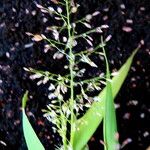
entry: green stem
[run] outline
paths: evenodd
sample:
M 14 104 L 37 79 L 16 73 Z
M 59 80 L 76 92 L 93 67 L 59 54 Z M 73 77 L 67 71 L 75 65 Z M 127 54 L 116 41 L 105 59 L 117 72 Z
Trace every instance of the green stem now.
M 88 31 L 84 33 L 82 33 L 80 34 L 75 36 L 75 39 L 82 38 L 82 37 L 86 37 L 91 33 L 97 32 L 96 31 L 96 29 L 93 29 Z
M 70 17 L 70 13 L 69 9 L 70 5 L 68 0 L 66 0 L 66 4 L 67 18 L 67 23 L 68 33 L 68 37 L 70 42 L 69 46 L 70 44 L 69 49 L 69 55 L 70 57 L 69 62 L 70 78 L 70 86 L 71 90 L 70 101 L 71 117 L 71 127 L 70 138 L 70 142 L 71 146 L 73 146 L 73 142 L 75 130 L 74 121 L 74 76 L 73 72 L 74 62 L 74 56 L 72 50 L 73 36 L 72 38 L 71 32 L 71 28 Z

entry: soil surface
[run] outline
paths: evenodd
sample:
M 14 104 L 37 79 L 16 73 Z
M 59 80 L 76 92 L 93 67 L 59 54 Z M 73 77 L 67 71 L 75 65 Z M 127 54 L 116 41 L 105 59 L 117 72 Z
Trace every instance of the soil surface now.
M 45 21 L 45 18 L 39 10 L 31 0 L 1 0 L 0 3 L 0 150 L 27 150 L 25 143 L 22 130 L 21 117 L 21 99 L 25 90 L 30 90 L 30 99 L 27 105 L 27 114 L 35 130 L 46 149 L 54 149 L 54 144 L 58 143 L 59 137 L 53 133 L 51 128 L 52 126 L 43 116 L 41 109 L 46 107 L 49 102 L 47 95 L 47 87 L 43 86 L 37 86 L 36 83 L 29 79 L 29 74 L 22 67 L 30 67 L 45 70 L 52 70 L 56 72 L 63 72 L 62 66 L 63 62 L 53 60 L 51 52 L 45 53 L 43 52 L 44 42 L 33 42 L 24 32 L 39 33 L 43 33 L 46 27 L 52 24 L 54 20 Z M 108 58 L 112 70 L 119 69 L 128 57 L 137 46 L 141 43 L 141 47 L 135 58 L 133 64 L 126 81 L 116 99 L 118 128 L 120 137 L 120 142 L 122 146 L 122 150 L 146 150 L 150 144 L 150 105 L 149 101 L 150 93 L 150 31 L 150 0 L 77 0 L 81 4 L 78 15 L 81 18 L 87 14 L 91 13 L 97 10 L 100 11 L 99 17 L 92 22 L 93 25 L 98 25 L 105 24 L 109 25 L 109 29 L 104 32 L 104 36 L 113 35 L 107 47 Z M 90 150 L 98 150 L 103 149 L 102 143 L 101 145 L 102 135 L 101 125 L 89 143 Z M 49 6 L 49 1 L 45 0 L 37 0 L 38 3 L 42 5 Z M 102 70 L 105 68 L 102 65 Z

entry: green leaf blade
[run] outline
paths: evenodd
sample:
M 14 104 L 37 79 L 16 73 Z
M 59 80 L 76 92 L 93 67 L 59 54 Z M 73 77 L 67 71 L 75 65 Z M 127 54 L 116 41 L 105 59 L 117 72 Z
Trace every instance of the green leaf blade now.
M 23 131 L 25 139 L 28 149 L 29 150 L 45 150 L 45 149 L 38 138 L 30 123 L 25 113 L 25 108 L 28 97 L 28 92 L 26 92 L 23 97 L 22 102 L 22 115 Z
M 111 82 L 110 73 L 110 72 L 108 60 L 106 54 L 105 48 L 103 47 L 102 47 L 105 59 L 106 65 L 106 76 L 107 80 L 106 91 L 106 99 L 103 101 L 105 101 L 104 106 L 104 110 L 105 108 L 104 112 L 103 127 L 104 146 L 104 149 L 107 150 L 116 150 L 117 144 L 118 146 L 118 141 L 116 137 L 117 131 L 117 127 L 116 114 L 114 105 L 114 101 L 112 93 L 112 86 L 110 80 Z M 101 38 L 102 44 L 103 42 L 103 38 Z
M 103 123 L 104 137 L 104 141 L 105 145 L 104 146 L 106 150 L 116 150 L 116 145 L 117 147 L 118 142 L 115 136 L 117 132 L 117 130 L 116 115 L 115 111 L 113 99 L 112 92 L 111 83 L 107 83 L 106 95 L 105 106 L 105 110 Z
M 98 96 L 100 100 L 99 102 L 94 102 L 91 107 L 85 114 L 84 116 L 77 120 L 76 125 L 77 129 L 75 133 L 74 140 L 73 150 L 81 150 L 87 143 L 101 122 L 104 116 L 104 110 L 106 95 L 106 86 Z M 113 99 L 115 98 L 121 87 L 125 79 L 126 78 L 131 65 L 134 57 L 139 48 L 137 48 L 137 50 L 136 48 L 130 57 L 129 57 L 125 63 L 121 68 L 119 71 L 117 76 L 113 77 L 111 84 L 112 88 L 112 95 Z

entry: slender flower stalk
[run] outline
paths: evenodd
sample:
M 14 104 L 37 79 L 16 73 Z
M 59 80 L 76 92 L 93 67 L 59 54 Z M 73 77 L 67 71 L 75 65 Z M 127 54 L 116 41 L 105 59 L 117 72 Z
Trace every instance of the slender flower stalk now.
M 74 117 L 75 119 L 74 114 L 74 102 L 75 104 L 74 97 L 74 75 L 73 70 L 75 61 L 74 59 L 74 55 L 72 49 L 72 44 L 73 36 L 71 34 L 71 28 L 70 17 L 70 13 L 69 8 L 70 10 L 70 5 L 69 0 L 66 0 L 66 6 L 67 18 L 67 22 L 68 38 L 71 44 L 70 43 L 69 50 L 69 55 L 70 57 L 69 62 L 70 78 L 71 78 L 70 81 L 70 87 L 71 91 L 70 100 L 71 118 L 71 125 L 70 140 L 71 147 L 73 144 L 73 139 L 75 130 Z

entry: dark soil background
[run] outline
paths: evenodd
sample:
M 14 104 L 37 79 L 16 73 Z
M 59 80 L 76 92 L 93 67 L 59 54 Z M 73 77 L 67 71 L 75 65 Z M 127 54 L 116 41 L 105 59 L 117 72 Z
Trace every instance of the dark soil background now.
M 54 144 L 58 142 L 59 138 L 53 134 L 50 123 L 42 116 L 41 108 L 45 108 L 46 104 L 48 104 L 45 87 L 38 87 L 34 82 L 29 79 L 29 75 L 23 69 L 23 67 L 30 67 L 38 69 L 62 71 L 62 63 L 52 60 L 52 54 L 50 53 L 45 54 L 43 51 L 44 42 L 37 43 L 33 43 L 29 37 L 24 32 L 38 33 L 42 33 L 51 21 L 44 23 L 44 18 L 42 14 L 35 6 L 32 0 L 1 0 L 0 3 L 0 150 L 27 150 L 23 136 L 21 121 L 21 99 L 26 89 L 30 90 L 30 101 L 28 102 L 27 113 L 35 130 L 46 149 L 54 149 Z M 116 99 L 118 125 L 120 137 L 120 141 L 123 150 L 146 150 L 150 144 L 150 102 L 150 89 L 149 85 L 150 77 L 150 1 L 148 0 L 78 0 L 81 5 L 79 13 L 81 17 L 98 9 L 101 13 L 98 18 L 93 21 L 94 25 L 108 24 L 111 28 L 105 32 L 104 36 L 111 34 L 112 38 L 107 47 L 109 61 L 112 69 L 119 69 L 120 67 L 135 48 L 141 43 L 141 48 L 136 56 L 128 77 Z M 102 139 L 101 126 L 89 143 L 90 150 L 98 150 L 102 149 L 102 144 L 99 143 Z M 49 0 L 36 0 L 40 4 L 48 4 Z

